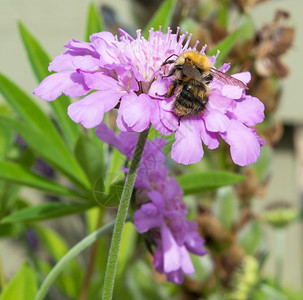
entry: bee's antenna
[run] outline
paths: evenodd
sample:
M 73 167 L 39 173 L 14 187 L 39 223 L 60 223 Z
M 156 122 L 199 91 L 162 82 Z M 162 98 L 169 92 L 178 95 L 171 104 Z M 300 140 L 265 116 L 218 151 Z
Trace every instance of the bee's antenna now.
M 176 54 L 171 54 L 162 64 L 161 66 L 168 64 L 174 63 L 176 61 L 174 60 L 168 60 L 173 56 L 179 56 Z

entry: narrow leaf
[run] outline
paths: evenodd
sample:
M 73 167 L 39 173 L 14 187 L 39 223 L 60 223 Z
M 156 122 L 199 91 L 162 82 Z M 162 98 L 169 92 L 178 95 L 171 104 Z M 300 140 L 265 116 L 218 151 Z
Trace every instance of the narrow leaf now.
M 260 245 L 263 236 L 263 232 L 262 227 L 260 223 L 256 221 L 253 221 L 244 227 L 244 228 L 240 233 L 238 237 L 238 241 L 240 246 L 244 249 L 246 253 L 250 255 L 254 255 Z
M 96 7 L 94 3 L 91 3 L 89 7 L 89 10 L 87 16 L 86 32 L 86 36 L 85 40 L 88 42 L 89 42 L 89 38 L 91 34 L 103 31 L 104 30 L 104 26 L 102 21 L 100 13 Z
M 170 25 L 171 21 L 174 11 L 176 3 L 176 0 L 165 0 L 158 10 L 156 12 L 143 31 L 142 35 L 146 38 L 148 37 L 148 31 L 152 28 L 156 29 L 157 31 L 160 25 L 165 31 Z
M 224 171 L 211 171 L 207 172 L 195 173 L 183 175 L 176 177 L 176 178 L 184 192 L 184 194 L 193 194 L 197 193 L 216 189 L 223 186 L 233 185 L 242 181 L 245 179 L 245 176 L 238 175 L 230 172 Z
M 38 82 L 41 82 L 46 76 L 50 75 L 48 67 L 50 60 L 49 56 L 40 44 L 21 22 L 19 22 L 19 31 L 26 51 L 32 68 Z M 67 114 L 67 108 L 70 103 L 69 98 L 63 95 L 53 102 L 48 102 L 62 131 L 72 147 L 75 143 L 78 137 L 79 133 L 79 126 L 70 119 Z
M 62 172 L 66 175 L 72 180 L 79 185 L 87 189 L 90 189 L 90 184 L 86 176 L 76 160 L 70 151 L 66 147 L 62 140 L 58 139 L 51 141 L 47 135 L 33 128 L 25 123 L 18 121 L 8 117 L 0 116 L 0 123 L 4 123 L 9 125 L 12 128 L 22 137 L 29 147 L 30 147 L 39 155 L 51 165 Z
M 3 300 L 23 300 L 34 299 L 35 296 L 37 292 L 37 287 L 34 273 L 30 268 L 28 265 L 24 264 L 19 270 L 17 273 L 8 284 L 1 295 L 0 299 Z
M 88 178 L 93 185 L 93 192 L 94 196 L 97 201 L 101 201 L 102 197 L 102 194 L 104 190 L 105 175 L 104 173 L 105 169 L 103 155 L 103 146 L 102 142 L 98 139 L 93 139 L 86 135 L 81 135 L 76 144 L 75 149 L 75 155 L 79 163 L 82 167 Z M 101 197 L 99 200 L 99 195 Z
M 82 196 L 74 191 L 67 188 L 59 185 L 43 177 L 33 173 L 27 169 L 16 163 L 5 161 L 0 161 L 0 179 L 1 179 L 15 183 L 32 187 L 48 192 L 52 194 L 71 197 L 82 198 Z
M 94 204 L 65 203 L 64 203 L 50 202 L 49 203 L 39 204 L 41 205 L 32 206 L 25 208 L 15 212 L 8 216 L 2 219 L 2 223 L 7 223 L 26 222 L 42 220 L 50 219 L 68 215 L 82 212 L 92 207 Z

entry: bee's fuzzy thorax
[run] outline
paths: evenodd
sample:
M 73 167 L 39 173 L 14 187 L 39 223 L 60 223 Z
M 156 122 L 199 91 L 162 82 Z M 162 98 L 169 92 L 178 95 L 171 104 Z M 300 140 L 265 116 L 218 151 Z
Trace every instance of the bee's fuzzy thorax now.
M 177 59 L 176 64 L 181 64 L 185 62 L 185 59 L 188 59 L 195 65 L 199 68 L 206 71 L 210 70 L 212 66 L 207 56 L 196 51 L 187 51 L 182 54 L 181 54 L 179 58 Z

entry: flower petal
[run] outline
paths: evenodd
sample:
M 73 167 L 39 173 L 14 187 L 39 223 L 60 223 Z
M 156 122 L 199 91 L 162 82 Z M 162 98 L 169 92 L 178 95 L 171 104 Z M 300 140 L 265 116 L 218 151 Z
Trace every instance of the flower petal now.
M 178 129 L 175 133 L 175 141 L 173 145 L 172 144 L 171 156 L 176 162 L 181 163 L 186 165 L 196 163 L 202 159 L 204 153 L 201 140 L 200 133 L 200 128 L 199 122 L 203 121 L 190 118 L 185 119 L 181 120 L 180 125 Z
M 135 212 L 134 217 L 134 222 L 135 226 L 139 233 L 143 233 L 146 232 L 152 228 L 160 227 L 163 223 L 163 215 L 159 213 L 158 209 L 155 205 L 151 203 L 146 203 L 148 204 L 143 204 L 140 209 Z
M 82 75 L 77 73 L 73 71 L 67 71 L 65 72 L 55 73 L 50 75 L 43 80 L 38 87 L 34 90 L 34 94 L 38 96 L 42 99 L 49 101 L 53 101 L 57 98 L 63 93 L 68 96 L 73 97 L 78 97 L 84 95 L 88 93 L 89 89 L 84 82 Z
M 163 262 L 164 268 L 164 272 L 167 273 L 178 270 L 181 266 L 181 258 L 180 247 L 177 245 L 175 240 L 172 234 L 168 228 L 164 223 L 161 229 L 161 237 L 163 245 L 163 253 L 164 264 Z
M 230 146 L 231 157 L 235 163 L 241 166 L 245 166 L 250 164 L 256 162 L 258 157 L 260 153 L 260 145 L 258 139 L 256 135 L 252 130 L 241 123 L 235 120 L 231 120 L 231 124 L 230 125 L 225 133 L 221 134 L 222 137 Z
M 237 102 L 237 107 L 233 110 L 233 114 L 236 115 L 237 119 L 248 126 L 253 126 L 263 121 L 264 117 L 264 110 L 265 108 L 263 103 L 257 98 L 250 96 L 246 96 L 246 97 L 243 101 L 239 102 Z
M 203 118 L 205 122 L 206 129 L 211 132 L 222 132 L 226 131 L 227 127 L 229 126 L 230 122 L 229 118 L 224 114 L 219 111 L 215 109 L 206 109 L 203 114 Z
M 104 113 L 108 111 L 116 106 L 121 96 L 119 93 L 114 93 L 111 91 L 99 91 L 92 93 L 81 100 L 71 104 L 68 108 L 68 114 L 73 121 L 81 124 L 86 128 L 92 128 L 96 126 L 101 123 L 104 115 Z
M 153 113 L 152 109 L 153 107 L 151 98 L 145 94 L 140 94 L 138 97 L 135 93 L 131 93 L 123 97 L 123 106 L 121 105 L 119 109 L 119 113 L 121 113 L 123 120 L 127 125 L 129 127 L 133 130 L 137 132 L 141 132 L 148 128 L 151 122 L 151 114 Z

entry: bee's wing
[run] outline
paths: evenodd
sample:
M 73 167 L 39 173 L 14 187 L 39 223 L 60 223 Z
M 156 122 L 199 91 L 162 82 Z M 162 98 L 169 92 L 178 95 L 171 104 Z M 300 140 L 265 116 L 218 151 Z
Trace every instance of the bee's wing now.
M 198 69 L 192 67 L 190 64 L 186 63 L 183 66 L 183 67 L 182 71 L 185 76 L 196 79 L 197 80 L 202 82 L 201 79 L 201 74 Z
M 220 81 L 228 85 L 237 86 L 241 88 L 248 89 L 247 85 L 242 82 L 242 81 L 228 75 L 216 69 L 212 68 L 211 67 L 211 71 L 214 76 L 215 77 Z

